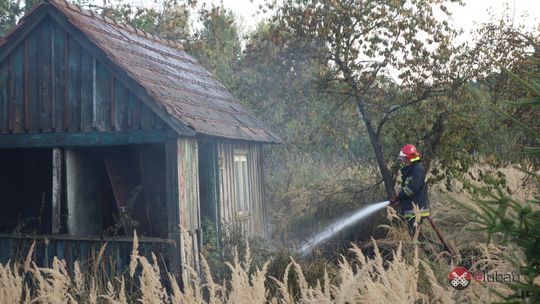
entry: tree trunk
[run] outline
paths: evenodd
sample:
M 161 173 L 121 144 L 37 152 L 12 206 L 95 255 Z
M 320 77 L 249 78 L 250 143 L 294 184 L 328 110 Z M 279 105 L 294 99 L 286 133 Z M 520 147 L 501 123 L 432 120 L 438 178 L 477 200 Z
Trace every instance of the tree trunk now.
M 374 150 L 375 155 L 377 162 L 383 181 L 388 198 L 392 198 L 396 195 L 394 190 L 395 182 L 391 174 L 387 164 L 384 157 L 380 140 L 377 135 L 374 129 L 370 118 L 368 113 L 367 113 L 363 104 L 361 101 L 357 101 L 358 113 L 360 117 L 363 121 L 367 129 L 369 136 L 370 142 Z
M 383 181 L 388 198 L 392 198 L 396 196 L 394 188 L 395 184 L 395 180 L 393 179 L 384 157 L 380 140 L 372 124 L 369 114 L 366 110 L 362 99 L 360 98 L 362 90 L 360 90 L 357 83 L 354 79 L 353 74 L 346 64 L 337 57 L 336 62 L 343 73 L 345 80 L 345 82 L 355 93 L 358 112 L 358 116 L 362 119 L 367 129 L 372 147 L 373 147 L 378 165 Z M 375 80 L 375 75 L 373 75 Z

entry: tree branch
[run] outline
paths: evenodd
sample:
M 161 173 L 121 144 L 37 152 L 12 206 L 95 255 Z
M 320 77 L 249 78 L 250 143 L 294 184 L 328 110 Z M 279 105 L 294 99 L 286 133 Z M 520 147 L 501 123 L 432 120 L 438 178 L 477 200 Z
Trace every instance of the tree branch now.
M 431 97 L 440 96 L 448 90 L 429 90 L 424 92 L 421 96 L 414 100 L 404 103 L 400 105 L 393 105 L 385 112 L 378 125 L 376 132 L 377 136 L 380 136 L 380 134 L 384 125 L 388 120 L 391 114 L 406 107 L 414 105 L 423 101 Z

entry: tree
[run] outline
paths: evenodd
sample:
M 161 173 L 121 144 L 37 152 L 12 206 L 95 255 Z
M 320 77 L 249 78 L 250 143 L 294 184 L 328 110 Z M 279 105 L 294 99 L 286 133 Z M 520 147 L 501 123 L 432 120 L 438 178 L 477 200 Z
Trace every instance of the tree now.
M 204 7 L 199 11 L 199 20 L 202 24 L 203 28 L 195 32 L 188 47 L 188 52 L 196 57 L 201 65 L 210 70 L 216 77 L 221 82 L 228 88 L 234 87 L 239 78 L 233 69 L 236 69 L 241 58 L 241 42 L 238 27 L 233 13 L 227 10 L 222 6 L 216 6 L 212 5 L 209 9 Z
M 451 44 L 452 39 L 456 34 L 445 21 L 435 17 L 435 10 L 448 14 L 444 1 L 432 0 L 410 1 L 388 0 L 371 1 L 293 0 L 285 0 L 279 9 L 275 19 L 296 37 L 305 41 L 310 41 L 318 48 L 317 58 L 328 67 L 328 73 L 324 77 L 325 82 L 341 84 L 335 87 L 337 93 L 348 96 L 358 110 L 358 116 L 365 125 L 388 196 L 394 196 L 394 180 L 384 155 L 381 140 L 383 127 L 392 116 L 404 109 L 429 100 L 431 97 L 440 95 L 463 82 L 459 76 L 462 72 L 459 65 L 449 65 L 455 49 Z M 392 99 L 386 98 L 391 91 L 397 92 Z M 391 78 L 396 72 L 398 79 Z
M 540 29 L 527 30 L 523 24 L 514 23 L 510 13 L 506 16 L 496 21 L 482 25 L 477 32 L 477 37 L 474 45 L 469 53 L 475 56 L 467 63 L 472 66 L 476 66 L 478 83 L 489 90 L 492 106 L 506 111 L 524 124 L 534 128 L 540 128 L 537 111 L 530 107 L 511 107 L 504 101 L 522 98 L 530 98 L 530 92 L 517 79 L 531 82 L 538 81 L 534 78 L 539 69 L 537 65 L 530 65 L 530 56 L 538 58 L 540 54 Z M 524 146 L 531 144 L 532 139 L 529 133 L 519 129 L 513 129 L 511 133 L 512 142 L 502 142 L 495 146 L 497 150 L 503 151 L 507 156 L 504 160 L 515 162 L 528 161 L 540 168 L 540 161 L 520 152 Z M 497 125 L 499 135 L 501 127 L 511 127 L 515 122 L 507 117 L 497 115 Z M 510 73 L 501 72 L 500 65 L 518 77 L 512 77 Z
M 91 9 L 100 9 L 101 13 L 121 23 L 127 24 L 162 38 L 182 42 L 188 42 L 191 36 L 189 22 L 189 17 L 196 5 L 196 0 L 186 0 L 182 1 L 172 0 L 164 0 L 159 2 L 155 2 L 153 6 L 134 5 L 133 3 L 117 0 L 114 2 L 105 2 L 104 6 L 88 5 Z M 83 2 L 85 2 L 89 0 L 77 0 Z
M 35 5 L 40 1 L 38 0 L 15 0 L 17 1 L 9 0 L 0 0 L 0 37 L 6 34 L 16 23 L 21 16 L 26 12 L 27 12 Z
M 504 298 L 511 304 L 527 298 L 527 303 L 538 303 L 540 299 L 540 285 L 538 281 L 540 277 L 540 199 L 538 195 L 534 198 L 527 201 L 519 201 L 506 194 L 496 178 L 486 177 L 486 186 L 468 185 L 478 208 L 471 208 L 465 204 L 459 204 L 468 209 L 473 216 L 470 221 L 476 222 L 493 237 L 500 238 L 500 242 L 504 244 L 511 241 L 517 244 L 524 256 L 523 261 L 518 258 L 516 253 L 508 253 L 505 257 L 510 260 L 525 278 L 526 280 L 507 284 L 515 292 Z M 530 80 L 526 81 L 508 69 L 503 67 L 504 72 L 523 87 L 527 93 L 527 97 L 517 98 L 514 106 L 529 108 L 538 117 L 540 106 L 540 74 L 538 70 L 540 63 L 540 58 L 530 58 L 532 68 L 537 70 L 530 74 Z M 512 121 L 516 128 L 526 132 L 530 136 L 532 146 L 524 149 L 534 160 L 540 158 L 540 129 L 535 126 L 526 125 L 517 118 L 503 112 L 502 114 Z M 533 172 L 529 172 L 536 180 L 536 185 L 540 186 L 540 176 Z
M 17 20 L 20 15 L 21 11 L 20 6 L 19 8 L 20 1 L 0 0 L 0 37 L 4 36 L 9 30 L 9 29 L 15 25 Z

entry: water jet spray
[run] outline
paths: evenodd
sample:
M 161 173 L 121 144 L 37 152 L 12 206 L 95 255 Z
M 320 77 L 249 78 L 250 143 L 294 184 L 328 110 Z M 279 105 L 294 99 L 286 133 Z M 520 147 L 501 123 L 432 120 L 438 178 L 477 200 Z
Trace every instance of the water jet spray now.
M 353 225 L 366 218 L 372 214 L 384 208 L 389 205 L 389 201 L 384 201 L 361 207 L 352 213 L 352 214 L 344 218 L 339 219 L 335 221 L 322 231 L 312 237 L 302 244 L 300 248 L 299 252 L 304 256 L 308 255 L 315 247 L 334 236 L 338 233 L 344 229 Z
M 343 230 L 355 224 L 389 205 L 390 201 L 384 201 L 364 206 L 358 209 L 350 215 L 335 221 L 324 229 L 324 230 L 313 236 L 301 245 L 299 252 L 302 256 L 307 256 L 314 248 L 323 243 Z M 435 223 L 431 216 L 427 217 L 430 224 L 436 233 L 444 248 L 450 255 L 454 256 L 455 252 L 447 243 Z

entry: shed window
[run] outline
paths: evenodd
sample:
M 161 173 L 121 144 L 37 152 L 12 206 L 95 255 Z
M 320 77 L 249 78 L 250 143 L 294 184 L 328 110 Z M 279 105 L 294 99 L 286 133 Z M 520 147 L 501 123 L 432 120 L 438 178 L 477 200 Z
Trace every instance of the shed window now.
M 234 158 L 234 168 L 236 200 L 236 211 L 240 214 L 249 214 L 250 197 L 247 161 L 247 153 L 235 153 Z

